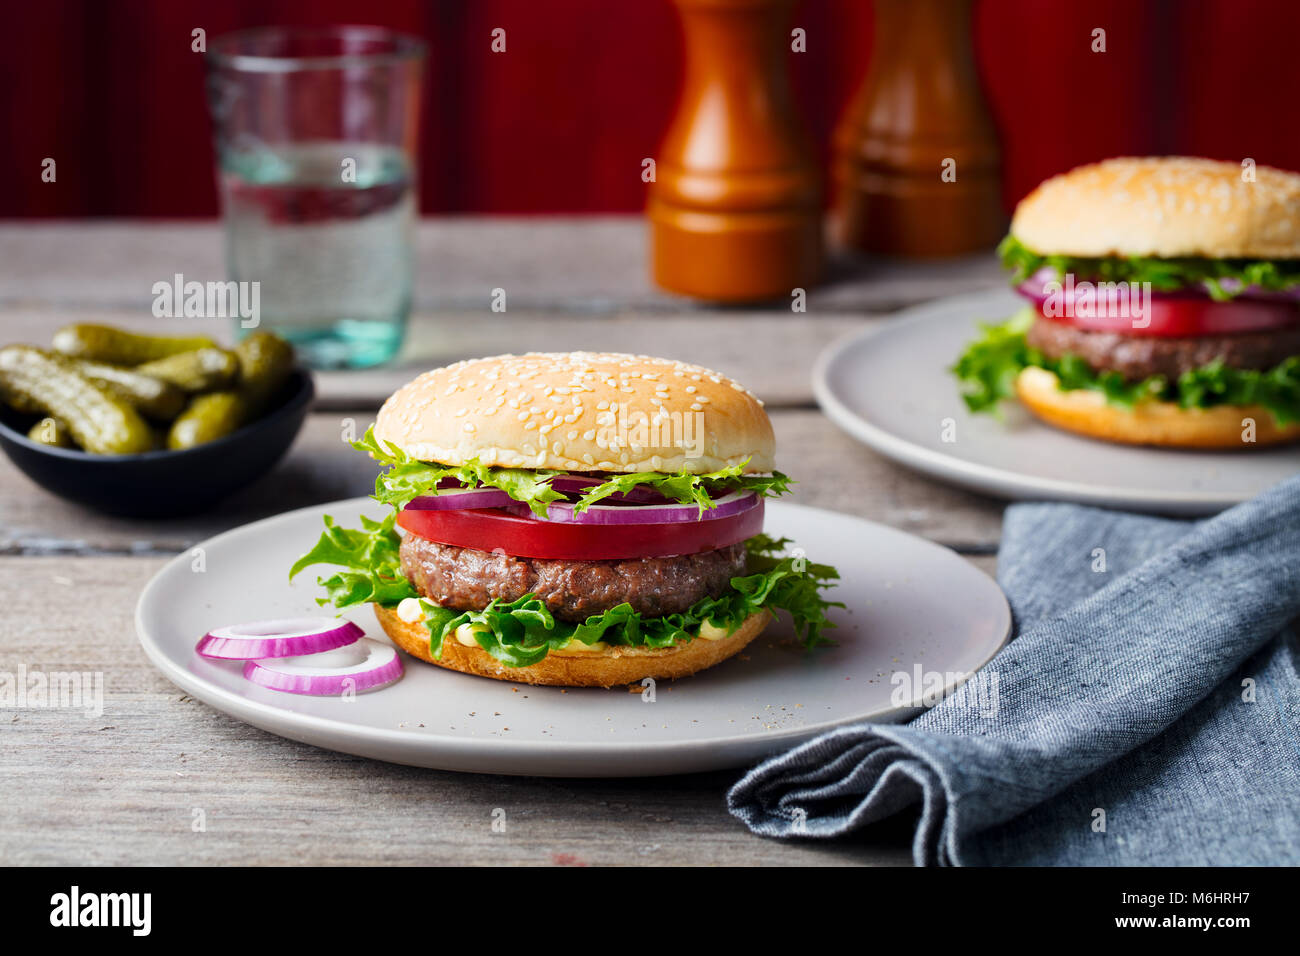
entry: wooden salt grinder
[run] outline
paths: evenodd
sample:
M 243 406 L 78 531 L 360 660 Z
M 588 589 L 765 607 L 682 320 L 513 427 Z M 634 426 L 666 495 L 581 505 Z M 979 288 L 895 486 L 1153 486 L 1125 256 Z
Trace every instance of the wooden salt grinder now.
M 685 77 L 677 111 L 656 160 L 656 180 L 651 186 L 647 209 L 650 226 L 653 280 L 668 290 L 712 301 L 733 302 L 789 297 L 794 288 L 807 288 L 818 280 L 824 259 L 820 177 L 811 149 L 796 118 L 787 72 L 790 38 L 788 23 L 793 0 L 676 0 L 685 34 Z
M 874 47 L 866 80 L 847 112 L 836 135 L 835 173 L 840 237 L 846 245 L 868 252 L 914 256 L 945 256 L 991 248 L 1005 231 L 1006 222 L 1000 199 L 999 149 L 996 131 L 980 87 L 973 55 L 970 0 L 876 0 Z M 947 160 L 956 181 L 940 178 Z

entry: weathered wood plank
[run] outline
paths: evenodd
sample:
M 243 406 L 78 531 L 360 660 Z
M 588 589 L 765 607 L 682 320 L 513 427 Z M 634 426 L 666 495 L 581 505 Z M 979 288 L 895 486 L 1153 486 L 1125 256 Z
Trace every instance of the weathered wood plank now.
M 752 837 L 724 811 L 721 795 L 736 773 L 631 781 L 565 781 L 450 774 L 388 765 L 300 745 L 251 728 L 184 696 L 153 669 L 136 643 L 132 621 L 136 596 L 163 558 L 226 528 L 294 507 L 367 493 L 375 468 L 341 441 L 346 418 L 363 429 L 381 399 L 416 372 L 455 359 L 503 351 L 588 348 L 663 354 L 709 365 L 743 380 L 769 401 L 784 468 L 798 479 L 796 501 L 875 519 L 964 549 L 991 575 L 1002 505 L 901 470 L 846 437 L 810 406 L 809 369 L 827 343 L 881 320 L 870 314 L 1003 283 L 992 255 L 936 264 L 836 260 L 827 283 L 809 294 L 807 314 L 791 314 L 786 304 L 743 310 L 705 308 L 659 292 L 647 281 L 644 225 L 638 217 L 430 220 L 419 227 L 415 317 L 404 354 L 392 369 L 320 375 L 320 406 L 275 472 L 204 516 L 162 523 L 99 516 L 45 494 L 0 459 L 0 672 L 19 667 L 103 671 L 107 686 L 106 713 L 97 719 L 61 710 L 1 713 L 0 859 L 10 863 L 364 863 L 867 864 L 907 862 L 910 830 L 904 819 L 863 839 L 829 845 L 777 843 Z M 179 320 L 151 317 L 152 284 L 178 273 L 202 281 L 225 277 L 217 223 L 0 224 L 0 340 L 42 342 L 67 321 L 99 321 L 173 332 Z M 506 289 L 508 312 L 496 315 L 487 305 L 495 288 Z M 195 321 L 228 342 L 226 320 Z M 507 831 L 492 833 L 491 811 L 506 809 Z M 206 811 L 207 832 L 191 830 L 195 807 Z
M 886 319 L 835 315 L 813 320 L 802 314 L 761 312 L 660 314 L 630 312 L 604 318 L 512 310 L 504 314 L 481 311 L 420 314 L 412 318 L 404 350 L 392 366 L 368 370 L 316 373 L 319 407 L 339 410 L 376 405 L 421 371 L 463 359 L 507 352 L 590 350 L 650 354 L 685 360 L 721 371 L 752 387 L 771 407 L 812 406 L 811 369 L 821 350 L 840 338 Z M 41 307 L 0 311 L 4 340 L 47 346 L 55 330 L 72 322 L 107 323 L 151 334 L 204 333 L 224 343 L 231 342 L 232 322 L 224 319 L 158 319 L 144 309 L 134 312 Z
M 106 704 L 102 717 L 66 710 L 26 710 L 0 713 L 3 743 L 0 747 L 0 859 L 11 864 L 328 864 L 395 863 L 789 865 L 793 864 L 907 864 L 910 832 L 905 819 L 861 839 L 829 844 L 786 844 L 754 837 L 724 811 L 723 793 L 739 772 L 632 780 L 559 780 L 445 773 L 391 765 L 312 748 L 257 730 L 183 695 L 153 668 L 138 645 L 132 624 L 136 595 L 164 561 L 158 558 L 86 557 L 76 560 L 0 557 L 0 595 L 6 609 L 0 671 L 16 673 L 19 668 L 103 672 Z M 493 833 L 491 813 L 497 807 L 506 810 L 506 833 Z M 204 810 L 207 832 L 193 832 L 194 809 Z M 991 558 L 975 563 L 991 571 Z
M 313 413 L 285 459 L 273 472 L 205 514 L 177 519 L 150 521 L 102 516 L 43 492 L 0 456 L 0 553 L 17 554 L 174 553 L 228 528 L 288 509 L 371 493 L 376 465 L 344 444 L 345 429 L 359 435 L 372 418 L 373 410 Z M 896 466 L 846 436 L 816 410 L 772 410 L 780 466 L 798 480 L 792 500 L 877 520 L 970 552 L 990 551 L 999 539 L 1002 505 L 997 501 L 949 487 Z
M 611 314 L 630 308 L 661 312 L 695 308 L 689 301 L 657 291 L 648 279 L 645 224 L 639 215 L 605 217 L 449 217 L 423 220 L 418 229 L 415 304 L 418 310 L 475 310 L 486 307 L 494 288 L 505 288 L 510 308 Z M 192 281 L 225 279 L 221 230 L 215 222 L 104 221 L 100 222 L 7 224 L 0 226 L 0 255 L 7 266 L 0 274 L 0 304 L 43 303 L 59 306 L 148 310 L 152 285 L 180 273 Z M 841 258 L 834 261 L 824 284 L 809 294 L 809 313 L 887 311 L 935 297 L 1003 284 L 994 256 L 985 254 L 955 260 L 911 262 Z

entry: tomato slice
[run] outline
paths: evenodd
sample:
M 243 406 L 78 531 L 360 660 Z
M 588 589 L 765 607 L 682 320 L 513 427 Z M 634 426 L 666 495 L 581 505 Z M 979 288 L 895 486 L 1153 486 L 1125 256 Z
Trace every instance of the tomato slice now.
M 1200 297 L 1153 296 L 1140 317 L 1134 318 L 1131 313 L 1107 314 L 1104 305 L 1092 310 L 1093 314 L 1083 316 L 1046 314 L 1043 303 L 1039 303 L 1039 312 L 1045 319 L 1085 330 L 1115 332 L 1139 336 L 1168 337 L 1190 337 L 1272 330 L 1300 324 L 1300 308 L 1293 302 L 1252 299 L 1238 299 L 1222 302 Z
M 500 509 L 471 509 L 442 511 L 404 510 L 397 516 L 397 524 L 408 532 L 438 543 L 489 552 L 498 549 L 512 556 L 568 560 L 598 560 L 677 556 L 715 550 L 744 541 L 762 531 L 765 510 L 761 499 L 753 509 L 730 517 L 657 524 L 614 525 L 591 525 L 555 522 L 514 516 Z

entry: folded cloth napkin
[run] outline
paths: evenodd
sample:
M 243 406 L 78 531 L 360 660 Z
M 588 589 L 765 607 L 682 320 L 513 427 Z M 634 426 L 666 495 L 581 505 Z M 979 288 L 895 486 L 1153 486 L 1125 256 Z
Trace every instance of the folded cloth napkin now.
M 912 851 L 917 865 L 1217 865 L 1300 864 L 1300 641 L 1290 623 L 1300 612 L 1300 481 L 1299 475 L 1214 518 L 1193 523 L 1059 504 L 1020 504 L 1007 508 L 998 574 L 1016 619 L 1017 637 L 986 666 L 997 678 L 998 707 L 972 707 L 958 695 L 946 699 L 907 725 L 854 725 L 831 731 L 750 771 L 728 794 L 729 809 L 756 833 L 779 837 L 834 837 L 863 828 L 912 805 L 921 805 Z

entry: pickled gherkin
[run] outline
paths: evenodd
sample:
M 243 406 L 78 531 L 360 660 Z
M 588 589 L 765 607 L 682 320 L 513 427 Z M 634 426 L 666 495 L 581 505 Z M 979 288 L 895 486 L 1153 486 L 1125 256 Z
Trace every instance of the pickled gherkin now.
M 47 417 L 37 422 L 27 433 L 27 437 L 32 441 L 52 447 L 65 448 L 72 448 L 76 447 L 65 425 L 53 418 Z
M 223 391 L 194 396 L 186 409 L 172 424 L 167 437 L 167 447 L 172 450 L 186 449 L 215 440 L 233 432 L 245 423 L 247 414 L 247 402 L 239 392 Z
M 205 336 L 174 337 L 144 335 L 108 326 L 89 324 L 75 324 L 60 329 L 52 339 L 55 351 L 72 357 L 122 366 L 134 366 L 181 353 L 216 347 L 216 342 Z
M 250 401 L 253 414 L 260 414 L 289 376 L 293 366 L 294 356 L 293 349 L 286 341 L 268 332 L 257 332 L 238 344 L 234 349 L 240 365 L 240 380 L 239 389 Z
M 63 358 L 29 346 L 16 345 L 0 349 L 0 394 L 17 407 L 26 409 L 35 408 L 65 424 L 73 441 L 87 451 L 100 454 L 132 454 L 151 450 L 153 437 L 148 425 L 131 404 L 96 385 L 73 369 Z
M 221 389 L 232 384 L 240 372 L 240 363 L 235 354 L 227 350 L 218 348 L 201 348 L 148 362 L 136 367 L 135 371 L 170 384 L 186 392 L 201 393 Z
M 187 448 L 223 437 L 260 415 L 288 377 L 293 367 L 293 350 L 285 341 L 270 333 L 258 332 L 241 342 L 234 350 L 241 369 L 237 388 L 196 396 L 172 425 L 167 438 L 167 447 L 174 450 Z
M 175 385 L 151 376 L 142 374 L 137 370 L 107 364 L 76 359 L 66 359 L 68 365 L 101 389 L 130 403 L 146 416 L 156 420 L 169 421 L 175 418 L 185 405 L 185 394 Z

